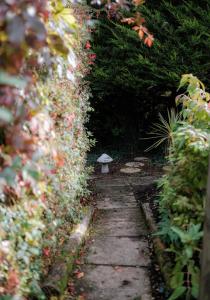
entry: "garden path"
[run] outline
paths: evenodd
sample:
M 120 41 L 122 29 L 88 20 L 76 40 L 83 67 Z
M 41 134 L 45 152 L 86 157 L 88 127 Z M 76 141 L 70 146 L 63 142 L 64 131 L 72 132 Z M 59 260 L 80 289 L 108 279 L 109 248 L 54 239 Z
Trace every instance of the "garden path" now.
M 98 212 L 97 217 L 93 225 L 93 231 L 92 242 L 90 245 L 85 258 L 85 264 L 81 267 L 81 271 L 84 276 L 76 281 L 76 290 L 79 295 L 85 295 L 83 299 L 92 300 L 112 300 L 151 300 L 151 290 L 148 269 L 150 262 L 147 237 L 148 233 L 144 218 L 135 198 L 134 193 L 135 188 L 142 191 L 153 183 L 156 177 L 152 176 L 112 176 L 106 175 L 95 180 L 95 187 L 97 194 L 97 204 Z

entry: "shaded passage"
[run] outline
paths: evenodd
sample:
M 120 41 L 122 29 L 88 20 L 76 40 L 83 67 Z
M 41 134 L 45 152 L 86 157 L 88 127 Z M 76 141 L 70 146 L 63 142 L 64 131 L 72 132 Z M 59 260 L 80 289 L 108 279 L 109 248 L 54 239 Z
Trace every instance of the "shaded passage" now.
M 76 287 L 78 294 L 85 293 L 85 299 L 92 300 L 96 300 L 100 299 L 107 300 L 113 299 L 118 300 L 124 300 L 129 299 L 133 300 L 142 299 L 150 299 L 151 290 L 148 269 L 150 262 L 147 237 L 148 234 L 144 219 L 135 199 L 133 191 L 133 186 L 140 186 L 145 187 L 151 184 L 155 179 L 150 176 L 141 177 L 123 176 L 109 176 L 96 179 L 97 205 L 99 211 L 97 219 L 93 225 L 94 231 L 93 241 L 90 246 L 85 259 L 85 265 L 81 268 L 84 273 L 84 277 L 77 280 Z

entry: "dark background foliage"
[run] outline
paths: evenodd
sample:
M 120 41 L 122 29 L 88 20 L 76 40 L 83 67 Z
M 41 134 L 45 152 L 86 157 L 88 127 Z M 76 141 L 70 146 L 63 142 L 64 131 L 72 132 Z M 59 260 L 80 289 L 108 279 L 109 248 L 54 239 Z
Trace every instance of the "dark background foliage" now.
M 174 100 L 177 93 L 177 89 L 181 74 L 192 73 L 201 79 L 209 87 L 210 43 L 209 27 L 210 21 L 209 9 L 210 0 L 202 1 L 147 1 L 145 6 L 139 8 L 146 20 L 146 25 L 156 39 L 151 49 L 145 46 L 131 26 L 123 24 L 117 21 L 108 19 L 101 14 L 94 34 L 93 49 L 97 56 L 93 70 L 89 78 L 93 94 L 92 105 L 95 110 L 91 115 L 89 127 L 100 144 L 107 145 L 111 143 L 127 143 L 136 142 L 148 132 L 151 123 L 157 120 L 158 112 L 166 112 L 166 108 L 174 106 Z M 129 17 L 136 9 L 130 12 L 124 12 Z

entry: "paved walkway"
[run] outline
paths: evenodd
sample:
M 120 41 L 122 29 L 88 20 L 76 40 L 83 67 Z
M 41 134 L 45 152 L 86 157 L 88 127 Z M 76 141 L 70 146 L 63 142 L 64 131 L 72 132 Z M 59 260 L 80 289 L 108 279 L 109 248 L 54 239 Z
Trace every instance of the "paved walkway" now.
M 143 189 L 154 181 L 154 178 L 150 176 L 142 177 L 116 177 L 106 176 L 96 180 L 96 190 L 98 194 L 97 204 L 99 211 L 98 218 L 93 226 L 94 232 L 93 243 L 91 244 L 85 260 L 86 262 L 82 269 L 84 273 L 84 277 L 78 280 L 76 284 L 78 293 L 85 293 L 85 299 L 90 300 L 151 300 L 150 294 L 151 288 L 148 273 L 148 268 L 150 261 L 148 250 L 147 234 L 148 234 L 144 218 L 136 202 L 133 191 L 133 187 L 137 186 Z

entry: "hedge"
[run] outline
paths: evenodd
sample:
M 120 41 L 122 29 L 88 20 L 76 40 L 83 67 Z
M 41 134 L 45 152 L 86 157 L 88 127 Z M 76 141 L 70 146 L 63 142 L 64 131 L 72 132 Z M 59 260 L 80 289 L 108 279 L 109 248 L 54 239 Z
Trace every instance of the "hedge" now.
M 89 65 L 93 63 L 91 49 L 85 49 L 90 29 L 88 24 L 87 9 L 84 5 L 72 5 L 70 1 L 65 1 L 65 7 L 60 0 L 41 1 L 37 0 L 1 1 L 0 8 L 0 41 L 1 45 L 0 64 L 0 130 L 1 134 L 0 163 L 0 271 L 0 291 L 1 299 L 22 299 L 34 295 L 40 299 L 44 297 L 40 288 L 40 281 L 43 275 L 47 272 L 53 258 L 69 233 L 74 223 L 78 221 L 82 213 L 81 197 L 87 192 L 87 171 L 85 167 L 86 153 L 91 143 L 85 127 L 89 105 L 89 89 L 88 84 L 83 78 L 89 71 Z

